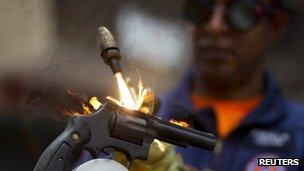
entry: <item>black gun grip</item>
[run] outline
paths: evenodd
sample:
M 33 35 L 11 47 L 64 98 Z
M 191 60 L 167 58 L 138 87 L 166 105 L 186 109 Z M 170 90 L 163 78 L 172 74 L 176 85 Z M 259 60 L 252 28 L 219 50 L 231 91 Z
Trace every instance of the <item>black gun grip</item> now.
M 71 166 L 73 161 L 73 157 L 77 156 L 76 154 L 80 152 L 85 144 L 89 141 L 91 136 L 89 128 L 80 118 L 75 117 L 71 117 L 67 126 L 64 132 L 51 143 L 43 153 L 35 166 L 34 171 L 51 171 L 58 170 L 62 171 L 71 170 Z

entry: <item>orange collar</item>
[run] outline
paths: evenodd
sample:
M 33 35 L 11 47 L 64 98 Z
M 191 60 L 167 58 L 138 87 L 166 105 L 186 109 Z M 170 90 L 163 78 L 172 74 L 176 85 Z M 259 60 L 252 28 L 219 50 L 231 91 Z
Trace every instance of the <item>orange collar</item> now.
M 261 101 L 263 96 L 262 95 L 258 95 L 252 98 L 246 100 L 238 101 L 221 100 L 215 99 L 217 100 L 205 98 L 197 94 L 193 94 L 191 97 L 195 108 L 197 110 L 208 107 L 212 107 L 215 111 L 216 120 L 217 128 L 218 133 L 221 138 L 224 138 L 235 129 L 246 116 L 254 109 L 259 105 Z

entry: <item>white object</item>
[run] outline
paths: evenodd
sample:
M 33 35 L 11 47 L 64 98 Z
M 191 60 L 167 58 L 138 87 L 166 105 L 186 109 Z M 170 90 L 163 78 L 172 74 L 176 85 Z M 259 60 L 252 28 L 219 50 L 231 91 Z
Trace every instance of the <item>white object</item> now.
M 128 169 L 121 164 L 113 160 L 109 159 L 100 159 L 102 158 L 98 159 L 91 160 L 85 163 L 74 169 L 72 170 L 75 171 L 128 171 Z
M 158 18 L 144 11 L 139 7 L 135 5 L 130 4 L 121 8 L 121 10 L 119 11 L 116 23 L 116 27 L 118 30 L 118 42 L 120 42 L 120 48 L 125 56 L 129 58 L 148 65 L 151 67 L 162 68 L 166 68 L 175 67 L 183 65 L 185 61 L 191 52 L 187 52 L 190 49 L 189 44 L 191 44 L 190 37 L 186 31 L 184 26 L 180 22 Z

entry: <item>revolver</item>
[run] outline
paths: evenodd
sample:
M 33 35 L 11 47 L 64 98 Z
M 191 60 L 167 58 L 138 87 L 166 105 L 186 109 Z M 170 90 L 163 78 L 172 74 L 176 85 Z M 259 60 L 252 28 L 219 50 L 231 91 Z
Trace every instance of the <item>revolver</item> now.
M 89 151 L 95 158 L 100 152 L 104 152 L 108 154 L 118 151 L 124 154 L 129 161 L 128 168 L 134 159 L 147 160 L 150 144 L 156 139 L 172 144 L 184 147 L 189 145 L 210 151 L 214 149 L 215 143 L 215 139 L 214 135 L 189 128 L 179 126 L 152 115 L 147 115 L 137 111 L 127 109 L 111 103 L 104 103 L 98 111 L 90 115 L 84 115 L 70 116 L 66 129 L 48 146 L 40 157 L 33 171 L 51 171 L 49 170 L 64 171 L 71 170 L 72 165 L 79 153 L 84 149 Z

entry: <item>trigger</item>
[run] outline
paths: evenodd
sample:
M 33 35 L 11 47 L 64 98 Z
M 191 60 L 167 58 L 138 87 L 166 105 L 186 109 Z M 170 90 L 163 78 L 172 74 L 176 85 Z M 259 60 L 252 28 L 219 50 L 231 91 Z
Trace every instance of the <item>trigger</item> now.
M 112 155 L 116 150 L 116 149 L 108 147 L 107 147 L 103 149 L 102 148 L 102 152 L 108 155 Z

